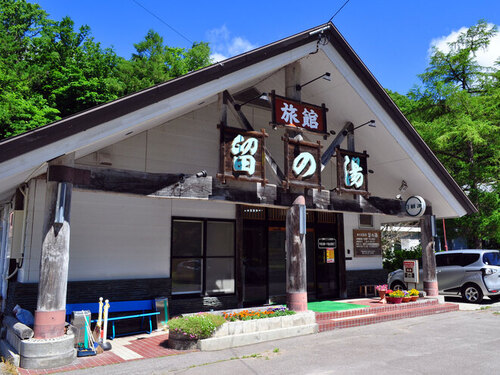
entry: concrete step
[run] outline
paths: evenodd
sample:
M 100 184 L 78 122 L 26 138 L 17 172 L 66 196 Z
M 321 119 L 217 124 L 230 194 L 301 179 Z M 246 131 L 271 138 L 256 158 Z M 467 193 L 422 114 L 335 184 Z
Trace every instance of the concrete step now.
M 411 306 L 410 304 L 385 306 L 380 308 L 368 308 L 360 310 L 348 310 L 357 312 L 360 314 L 338 314 L 334 317 L 329 317 L 325 314 L 332 314 L 330 313 L 324 313 L 317 318 L 319 332 L 336 329 L 361 326 L 371 324 L 387 321 L 402 319 L 448 312 L 455 311 L 459 309 L 458 305 L 446 303 L 447 304 L 440 304 L 436 302 L 428 303 L 416 303 Z M 395 308 L 391 306 L 400 306 Z M 337 313 L 343 313 L 344 311 Z

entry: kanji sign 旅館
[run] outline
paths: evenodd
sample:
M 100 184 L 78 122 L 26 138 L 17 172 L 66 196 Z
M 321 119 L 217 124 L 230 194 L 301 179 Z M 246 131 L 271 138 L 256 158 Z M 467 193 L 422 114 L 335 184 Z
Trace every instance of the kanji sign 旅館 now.
M 301 102 L 276 95 L 272 95 L 273 99 L 273 110 L 272 123 L 278 125 L 298 127 L 308 131 L 319 133 L 327 133 L 326 118 L 326 107 Z

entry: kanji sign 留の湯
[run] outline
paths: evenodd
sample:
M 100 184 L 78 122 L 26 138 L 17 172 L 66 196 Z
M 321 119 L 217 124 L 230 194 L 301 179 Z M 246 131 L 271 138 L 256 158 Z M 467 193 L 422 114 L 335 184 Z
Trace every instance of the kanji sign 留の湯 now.
M 284 165 L 285 169 L 285 181 L 283 181 L 283 185 L 287 188 L 292 184 L 304 187 L 315 188 L 321 189 L 321 171 L 320 156 L 321 144 L 294 140 L 286 135 L 282 138 L 284 142 L 285 161 Z
M 336 148 L 337 162 L 337 189 L 339 193 L 345 192 L 355 194 L 369 195 L 368 190 L 368 183 L 367 178 L 368 174 L 367 165 L 367 160 L 368 156 L 366 152 L 360 153 Z
M 232 179 L 265 183 L 265 159 L 264 146 L 266 134 L 264 130 L 260 132 L 254 131 L 245 131 L 241 129 L 226 127 L 221 127 L 221 158 L 220 171 L 218 176 L 224 183 L 226 179 Z

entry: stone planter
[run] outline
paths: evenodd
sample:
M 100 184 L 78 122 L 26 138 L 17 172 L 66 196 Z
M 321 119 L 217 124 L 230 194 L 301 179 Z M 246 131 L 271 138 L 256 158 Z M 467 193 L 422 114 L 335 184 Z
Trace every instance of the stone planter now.
M 169 332 L 169 336 L 167 346 L 172 349 L 181 350 L 187 350 L 196 349 L 198 345 L 199 339 L 193 339 L 188 336 L 181 333 L 175 332 Z

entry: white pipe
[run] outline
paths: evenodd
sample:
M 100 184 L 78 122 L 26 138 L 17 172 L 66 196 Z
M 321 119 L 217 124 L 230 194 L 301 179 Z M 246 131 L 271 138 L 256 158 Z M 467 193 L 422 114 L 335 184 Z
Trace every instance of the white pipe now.
M 104 331 L 103 338 L 103 344 L 107 343 L 106 342 L 107 336 L 108 316 L 108 311 L 110 306 L 109 304 L 109 300 L 107 299 L 105 300 L 104 311 L 104 316 L 103 333 Z

